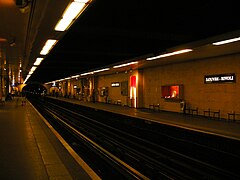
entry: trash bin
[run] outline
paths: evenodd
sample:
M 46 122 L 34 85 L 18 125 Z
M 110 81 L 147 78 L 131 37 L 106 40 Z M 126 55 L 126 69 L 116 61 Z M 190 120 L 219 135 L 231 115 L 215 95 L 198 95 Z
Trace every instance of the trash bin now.
M 180 109 L 185 115 L 186 105 L 185 101 L 181 101 L 180 104 Z

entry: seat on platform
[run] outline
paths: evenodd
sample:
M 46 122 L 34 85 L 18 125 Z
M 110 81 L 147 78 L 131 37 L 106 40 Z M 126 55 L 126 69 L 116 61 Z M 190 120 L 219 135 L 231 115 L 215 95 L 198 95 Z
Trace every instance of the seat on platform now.
M 3 97 L 1 99 L 1 104 L 5 104 L 6 99 L 7 98 Z

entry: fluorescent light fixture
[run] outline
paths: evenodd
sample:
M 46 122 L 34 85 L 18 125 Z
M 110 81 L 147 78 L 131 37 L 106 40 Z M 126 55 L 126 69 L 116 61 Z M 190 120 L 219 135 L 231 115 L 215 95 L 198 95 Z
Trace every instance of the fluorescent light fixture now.
M 43 58 L 37 58 L 34 64 L 34 66 L 36 66 L 40 65 L 41 61 L 42 63 Z
M 37 67 L 35 66 L 33 66 L 30 71 L 30 72 L 34 72 L 35 71 Z
M 87 3 L 91 0 L 74 0 L 74 2 L 85 3 Z
M 102 69 L 93 71 L 93 73 L 96 73 L 106 71 L 111 69 L 109 68 L 106 68 Z
M 81 75 L 74 75 L 76 76 L 71 76 L 71 78 L 77 78 Z
M 88 4 L 89 0 L 76 0 L 71 3 L 70 4 L 66 9 L 62 17 L 62 19 L 60 19 L 55 27 L 55 30 L 58 31 L 65 31 L 73 21 L 74 20 L 75 20 L 82 11 Z
M 64 79 L 60 79 L 56 81 L 58 81 L 58 82 L 66 80 Z
M 81 74 L 81 76 L 92 74 L 94 73 L 92 72 L 89 72 Z
M 63 19 L 69 19 L 73 20 L 79 13 L 84 8 L 85 4 L 86 3 L 72 2 L 68 7 L 64 14 L 63 15 Z
M 166 57 L 175 55 L 185 53 L 192 51 L 192 49 L 184 49 L 182 50 L 176 51 L 169 53 L 164 54 L 149 58 L 145 59 L 148 60 L 153 60 Z
M 230 39 L 217 42 L 211 44 L 216 45 L 221 45 L 234 42 L 237 41 L 239 41 L 240 39 L 240 37 L 236 37 L 238 38 L 234 38 Z
M 25 80 L 24 80 L 23 84 L 25 84 L 30 77 L 32 75 L 27 75 Z
M 57 40 L 52 39 L 48 39 L 50 40 L 47 40 L 45 44 L 40 53 L 41 55 L 45 55 L 48 54 L 55 44 L 56 44 Z
M 65 31 L 72 21 L 73 20 L 66 19 L 63 19 L 59 20 L 59 21 L 56 26 L 55 29 L 57 31 Z
M 127 63 L 115 66 L 112 68 L 118 68 L 131 65 L 139 63 L 137 62 L 129 62 L 131 63 Z
M 30 75 L 33 74 L 33 73 L 36 69 L 38 67 L 34 66 L 30 69 L 30 70 L 28 74 Z

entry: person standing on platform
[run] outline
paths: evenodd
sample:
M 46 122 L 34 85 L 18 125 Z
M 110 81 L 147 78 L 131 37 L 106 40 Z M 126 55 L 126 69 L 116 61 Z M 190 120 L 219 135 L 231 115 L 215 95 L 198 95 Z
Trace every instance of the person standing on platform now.
M 25 95 L 22 95 L 22 106 L 25 106 L 26 104 L 26 99 Z

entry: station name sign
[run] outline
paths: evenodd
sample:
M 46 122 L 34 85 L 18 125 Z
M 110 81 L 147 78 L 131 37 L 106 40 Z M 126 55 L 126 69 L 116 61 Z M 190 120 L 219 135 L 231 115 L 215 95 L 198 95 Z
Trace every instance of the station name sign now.
M 226 74 L 212 75 L 208 75 L 204 77 L 204 81 L 206 84 L 217 83 L 235 83 L 236 81 L 236 75 L 233 73 L 229 73 L 231 74 Z
M 119 87 L 120 85 L 120 83 L 118 82 L 112 82 L 111 85 L 113 87 Z

